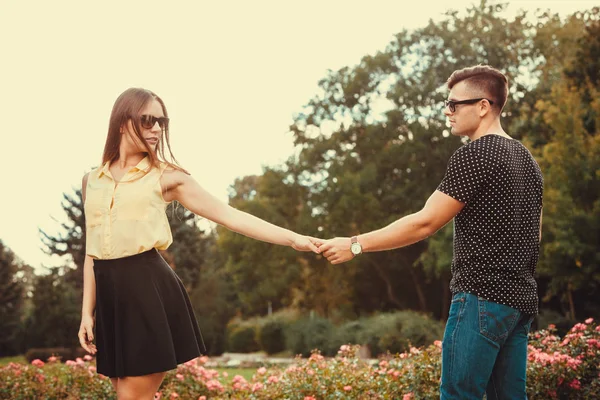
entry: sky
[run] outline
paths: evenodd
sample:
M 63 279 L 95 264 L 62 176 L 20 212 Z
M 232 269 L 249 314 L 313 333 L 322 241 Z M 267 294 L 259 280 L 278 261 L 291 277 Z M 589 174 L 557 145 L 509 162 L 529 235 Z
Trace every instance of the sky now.
M 64 1 L 0 1 L 0 112 L 2 127 L 0 167 L 3 190 L 0 195 L 0 239 L 22 260 L 40 271 L 42 266 L 60 265 L 61 261 L 43 254 L 38 228 L 54 235 L 61 230 L 59 224 L 65 217 L 61 207 L 62 195 L 80 187 L 83 175 L 100 163 L 111 109 L 118 95 L 130 87 L 143 87 L 154 91 L 165 101 L 170 117 L 171 146 L 177 159 L 203 187 L 226 202 L 227 190 L 237 177 L 261 173 L 263 166 L 280 164 L 293 154 L 292 134 L 288 132 L 294 116 L 318 91 L 318 82 L 331 70 L 356 65 L 363 56 L 383 50 L 398 31 L 423 27 L 431 20 L 441 20 L 446 9 L 465 10 L 473 1 L 466 0 L 410 2 L 400 1 L 303 0 L 275 1 L 104 1 L 100 2 Z M 512 0 L 506 14 L 509 19 L 519 10 L 549 9 L 563 16 L 598 5 L 598 1 L 554 0 L 538 1 Z

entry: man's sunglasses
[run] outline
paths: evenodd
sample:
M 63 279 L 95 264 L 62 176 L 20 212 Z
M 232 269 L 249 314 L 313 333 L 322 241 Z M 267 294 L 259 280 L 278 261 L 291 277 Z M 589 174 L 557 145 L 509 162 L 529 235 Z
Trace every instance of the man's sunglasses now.
M 141 115 L 140 118 L 140 122 L 141 126 L 145 129 L 152 129 L 156 123 L 157 121 L 162 131 L 168 128 L 169 121 L 169 117 L 155 117 L 151 115 Z
M 451 100 L 446 100 L 445 103 L 445 107 L 449 108 L 450 112 L 455 112 L 456 108 L 456 105 L 465 104 L 474 104 L 482 100 L 487 100 L 490 104 L 491 106 L 494 102 L 493 101 L 486 98 L 476 98 L 474 99 L 469 99 L 457 101 Z

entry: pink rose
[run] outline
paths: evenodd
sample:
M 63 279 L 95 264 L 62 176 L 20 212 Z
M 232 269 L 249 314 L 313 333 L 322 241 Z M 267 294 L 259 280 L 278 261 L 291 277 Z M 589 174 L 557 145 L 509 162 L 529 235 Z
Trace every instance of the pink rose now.
M 254 384 L 252 388 L 252 392 L 255 392 L 259 390 L 263 389 L 264 385 L 262 383 L 258 382 Z
M 47 361 L 50 363 L 54 362 L 58 360 L 58 358 L 54 356 L 50 356 L 52 357 L 49 357 Z
M 176 392 L 172 392 L 174 393 L 171 393 L 170 398 L 173 399 L 179 398 L 179 396 Z
M 90 372 L 96 372 L 96 370 L 97 370 L 95 366 L 91 365 L 93 366 L 89 366 L 88 369 Z
M 67 360 L 66 363 L 67 366 L 73 366 L 77 365 L 75 361 L 71 360 Z
M 257 371 L 258 374 L 260 375 L 264 375 L 266 372 L 267 371 L 265 367 L 260 367 Z
M 44 362 L 39 359 L 35 359 L 30 363 L 33 365 L 37 367 L 42 367 L 46 364 Z
M 579 390 L 581 389 L 581 385 L 579 380 L 575 379 L 569 383 L 569 385 L 572 389 Z
M 352 386 L 348 385 L 346 386 L 344 386 L 343 389 L 345 391 L 350 391 L 352 390 Z
M 91 361 L 93 359 L 92 356 L 88 355 L 86 355 L 82 358 L 86 361 Z
M 586 325 L 587 324 L 591 324 L 592 323 L 594 319 L 593 318 L 589 318 L 585 320 Z
M 181 381 L 185 380 L 184 379 L 184 376 L 182 374 L 178 373 L 177 375 L 176 373 L 176 379 L 180 380 Z
M 278 377 L 273 375 L 268 378 L 268 383 L 277 383 L 278 381 Z
M 43 383 L 45 379 L 45 377 L 44 376 L 40 374 L 36 374 L 35 377 L 40 383 Z
M 306 396 L 305 395 L 304 400 L 316 400 L 316 398 L 312 396 Z
M 403 400 L 409 400 L 413 399 L 413 394 L 411 393 L 407 393 L 409 394 L 406 394 L 403 396 Z
M 203 395 L 199 397 L 198 400 L 207 400 L 206 396 Z

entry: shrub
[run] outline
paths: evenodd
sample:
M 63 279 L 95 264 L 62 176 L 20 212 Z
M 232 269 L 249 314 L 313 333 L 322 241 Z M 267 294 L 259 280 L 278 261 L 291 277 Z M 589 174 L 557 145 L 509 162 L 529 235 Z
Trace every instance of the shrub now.
M 274 354 L 285 350 L 285 327 L 284 322 L 276 318 L 270 318 L 260 326 L 257 335 L 257 340 L 262 350 L 263 350 L 268 354 Z
M 400 353 L 408 350 L 410 346 L 422 346 L 442 339 L 444 327 L 441 322 L 434 320 L 427 316 L 413 311 L 398 311 L 400 312 L 381 314 L 367 318 L 362 324 L 364 327 L 357 336 L 359 341 L 354 343 L 369 345 L 368 346 L 373 355 L 381 354 L 386 352 L 395 353 Z
M 330 340 L 330 346 L 335 349 L 339 349 L 342 345 L 349 344 L 364 344 L 362 338 L 363 334 L 366 329 L 365 318 L 360 320 L 350 321 L 339 326 L 335 329 Z
M 228 348 L 230 352 L 246 353 L 258 351 L 260 348 L 256 340 L 256 327 L 249 325 L 240 325 L 231 330 L 228 335 Z
M 217 371 L 205 368 L 209 357 L 202 357 L 179 366 L 176 370 L 168 372 L 156 398 L 167 399 L 191 399 L 204 398 L 217 400 L 266 399 L 271 400 L 285 398 L 293 400 L 310 398 L 319 399 L 438 399 L 441 368 L 441 342 L 437 341 L 427 347 L 421 348 L 412 347 L 406 352 L 380 360 L 375 364 L 356 358 L 358 346 L 342 346 L 334 358 L 325 358 L 316 351 L 307 359 L 296 358 L 296 363 L 285 368 L 259 368 L 250 381 L 239 375 L 230 380 Z M 555 327 L 531 333 L 527 374 L 527 393 L 531 399 L 600 399 L 600 328 L 590 319 L 575 325 L 564 338 L 557 337 Z M 115 393 L 108 378 L 97 374 L 91 356 L 66 363 L 35 361 L 28 365 L 11 363 L 0 368 L 0 398 L 21 399 L 43 398 L 60 399 L 116 399 Z M 327 326 L 327 322 L 315 318 L 313 328 Z
M 285 333 L 286 339 L 286 347 L 295 354 L 300 354 L 304 356 L 310 355 L 313 350 L 317 349 L 326 354 L 335 354 L 335 349 L 331 347 L 331 338 L 334 331 L 334 325 L 327 319 L 319 317 L 309 317 L 298 320 L 287 329 Z

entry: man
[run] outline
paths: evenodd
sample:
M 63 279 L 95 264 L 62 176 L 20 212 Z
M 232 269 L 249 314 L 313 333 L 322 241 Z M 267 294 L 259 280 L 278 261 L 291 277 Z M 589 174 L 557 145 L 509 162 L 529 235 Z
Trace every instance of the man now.
M 443 180 L 419 212 L 406 216 L 381 229 L 349 238 L 335 238 L 322 243 L 319 249 L 332 264 L 345 262 L 362 253 L 399 248 L 426 239 L 454 218 L 454 248 L 450 288 L 453 295 L 443 340 L 441 399 L 481 399 L 486 392 L 488 399 L 526 399 L 527 338 L 533 318 L 538 312 L 537 284 L 534 278 L 541 237 L 543 179 L 538 165 L 527 149 L 519 142 L 510 138 L 502 129 L 500 117 L 507 98 L 508 86 L 507 78 L 499 71 L 488 66 L 478 66 L 455 71 L 446 82 L 450 91 L 444 113 L 448 118 L 453 135 L 466 136 L 471 140 L 458 149 L 451 157 Z

